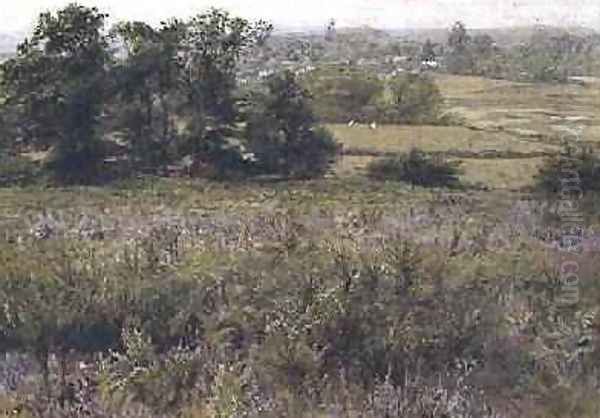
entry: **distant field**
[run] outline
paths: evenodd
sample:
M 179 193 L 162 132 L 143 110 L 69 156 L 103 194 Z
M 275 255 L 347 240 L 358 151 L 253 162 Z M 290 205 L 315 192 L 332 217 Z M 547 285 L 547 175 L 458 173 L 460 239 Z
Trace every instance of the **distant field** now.
M 465 150 L 475 152 L 480 152 L 489 150 L 508 151 L 527 153 L 545 151 L 552 152 L 556 150 L 556 146 L 529 141 L 501 132 L 488 132 L 472 130 L 461 126 L 451 127 L 429 126 L 402 126 L 394 125 L 382 126 L 375 130 L 363 128 L 350 128 L 344 125 L 329 125 L 328 127 L 338 140 L 342 142 L 346 148 L 355 148 L 370 149 L 385 152 L 403 152 L 415 147 L 432 152 L 459 150 Z
M 517 136 L 558 136 L 567 128 L 581 127 L 583 131 L 582 141 L 597 142 L 600 123 L 600 92 L 597 83 L 560 85 L 519 83 L 484 79 L 480 77 L 472 77 L 436 75 L 436 81 L 446 100 L 448 108 L 466 118 L 468 125 L 483 128 L 502 129 Z
M 462 173 L 460 177 L 464 184 L 481 185 L 487 186 L 488 188 L 502 190 L 519 190 L 533 185 L 534 177 L 538 172 L 543 163 L 544 158 L 510 159 L 484 159 L 465 158 L 460 159 Z M 338 176 L 357 175 L 362 175 L 366 174 L 366 168 L 370 162 L 379 157 L 365 156 L 344 156 L 338 162 L 336 168 L 336 172 Z
M 561 141 L 571 132 L 577 132 L 581 141 L 593 146 L 600 146 L 600 94 L 597 83 L 562 85 L 522 83 L 473 77 L 438 74 L 435 79 L 446 101 L 447 110 L 464 118 L 464 126 L 381 126 L 374 130 L 363 127 L 349 127 L 345 125 L 328 125 L 329 129 L 352 155 L 346 156 L 338 162 L 337 169 L 338 174 L 362 173 L 367 164 L 382 153 L 406 152 L 415 146 L 429 152 L 442 152 L 454 157 L 460 157 L 464 172 L 464 180 L 471 183 L 482 183 L 492 188 L 505 189 L 519 189 L 532 185 L 534 176 L 543 162 L 543 156 L 556 153 L 560 150 Z M 479 154 L 475 159 L 468 154 Z

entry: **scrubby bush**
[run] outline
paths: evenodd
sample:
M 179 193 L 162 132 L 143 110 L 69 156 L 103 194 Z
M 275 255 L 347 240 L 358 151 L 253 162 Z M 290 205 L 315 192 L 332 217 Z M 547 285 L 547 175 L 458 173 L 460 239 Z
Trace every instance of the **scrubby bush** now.
M 388 417 L 393 418 L 420 418 L 424 417 L 439 418 L 461 418 L 465 417 L 490 418 L 502 418 L 486 402 L 484 397 L 460 378 L 450 384 L 440 377 L 435 384 L 424 382 L 417 379 L 405 381 L 403 386 L 395 386 L 387 380 L 378 384 L 370 395 L 366 415 L 370 418 Z
M 442 235 L 435 243 L 413 236 L 421 233 L 422 221 L 404 225 L 402 231 L 388 227 L 394 215 L 368 209 L 337 215 L 326 229 L 293 212 L 261 214 L 238 225 L 223 224 L 200 217 L 180 222 L 136 225 L 134 235 L 119 229 L 109 241 L 97 233 L 67 246 L 71 219 L 47 227 L 0 236 L 0 266 L 4 279 L 0 283 L 0 350 L 17 352 L 29 362 L 38 359 L 39 368 L 25 367 L 21 377 L 0 364 L 0 387 L 10 381 L 9 398 L 22 399 L 33 417 L 87 416 L 202 417 L 360 416 L 437 417 L 494 417 L 496 404 L 535 394 L 546 402 L 560 390 L 564 397 L 553 399 L 553 409 L 581 417 L 568 401 L 578 398 L 580 377 L 593 377 L 596 352 L 580 350 L 580 342 L 587 332 L 575 314 L 565 313 L 559 322 L 553 318 L 560 283 L 545 277 L 530 260 L 530 247 L 520 248 L 518 265 L 531 266 L 527 271 L 518 270 L 511 250 L 497 252 L 483 245 L 477 248 L 479 262 L 472 270 L 472 254 L 481 237 L 473 236 L 469 221 L 458 226 L 465 238 Z M 509 277 L 493 275 L 499 265 L 508 268 Z M 476 234 L 491 236 L 483 229 Z
M 106 395 L 120 400 L 121 405 L 126 401 L 132 401 L 149 406 L 156 413 L 166 413 L 178 411 L 185 405 L 189 404 L 193 393 L 199 390 L 203 379 L 210 379 L 211 370 L 206 370 L 214 366 L 209 360 L 209 356 L 200 348 L 193 349 L 188 347 L 180 346 L 173 348 L 162 356 L 158 354 L 150 339 L 139 330 L 130 325 L 122 332 L 123 353 L 113 352 L 111 356 L 103 360 L 100 366 L 100 386 Z
M 545 192 L 571 195 L 575 194 L 579 195 L 600 190 L 600 158 L 589 148 L 577 148 L 567 146 L 559 155 L 549 158 L 539 172 L 537 176 L 537 188 Z
M 417 149 L 413 149 L 407 154 L 403 154 L 390 157 L 385 157 L 373 161 L 368 167 L 368 176 L 377 180 L 386 180 L 407 182 L 417 186 L 430 187 L 458 186 L 459 182 L 458 176 L 460 173 L 457 162 L 450 162 L 438 155 L 431 156 Z
M 334 123 L 346 123 L 353 120 L 365 123 L 374 119 L 373 110 L 377 98 L 381 96 L 384 86 L 377 76 L 366 71 L 345 67 L 324 67 L 312 72 L 302 80 L 302 85 L 306 87 L 314 97 L 313 102 L 315 112 L 323 122 Z
M 0 150 L 0 186 L 17 185 L 23 185 L 31 183 L 40 174 L 40 165 L 25 157 L 15 156 L 7 154 L 3 154 Z
M 308 92 L 299 85 L 292 73 L 287 72 L 282 75 L 276 75 L 268 80 L 265 93 L 257 93 L 254 99 L 254 104 L 246 129 L 246 135 L 249 150 L 253 153 L 258 167 L 263 173 L 278 174 L 288 177 L 305 178 L 323 175 L 326 171 L 336 152 L 337 147 L 331 135 L 317 125 L 317 119 L 312 110 L 310 105 Z
M 443 99 L 441 94 L 435 82 L 429 77 L 425 75 L 411 74 L 405 74 L 394 77 L 386 82 L 386 90 L 382 99 L 379 103 L 378 108 L 379 115 L 377 119 L 383 123 L 408 124 L 436 124 L 440 122 Z

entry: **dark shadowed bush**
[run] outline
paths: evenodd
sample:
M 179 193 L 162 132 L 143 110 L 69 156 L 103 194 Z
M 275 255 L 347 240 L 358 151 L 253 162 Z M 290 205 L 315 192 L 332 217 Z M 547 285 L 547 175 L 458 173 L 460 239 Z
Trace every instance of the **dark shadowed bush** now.
M 256 94 L 254 109 L 251 113 L 246 129 L 248 144 L 256 160 L 256 164 L 263 173 L 281 175 L 287 177 L 305 178 L 316 177 L 324 174 L 335 154 L 337 147 L 332 137 L 326 130 L 319 127 L 317 119 L 310 105 L 308 92 L 297 83 L 293 74 L 288 72 L 281 75 L 277 75 L 268 80 L 266 93 Z
M 0 186 L 19 185 L 24 185 L 33 182 L 40 172 L 40 166 L 27 158 L 3 154 L 0 151 Z
M 548 159 L 537 175 L 537 186 L 539 190 L 550 193 L 583 194 L 588 192 L 600 190 L 600 158 L 590 149 L 576 149 L 568 146 L 561 154 Z
M 418 149 L 413 149 L 408 153 L 376 160 L 368 166 L 368 174 L 372 179 L 388 181 L 398 181 L 405 182 L 420 186 L 429 187 L 458 186 L 459 182 L 458 176 L 460 172 L 458 167 L 459 163 L 446 161 L 442 156 L 431 156 Z

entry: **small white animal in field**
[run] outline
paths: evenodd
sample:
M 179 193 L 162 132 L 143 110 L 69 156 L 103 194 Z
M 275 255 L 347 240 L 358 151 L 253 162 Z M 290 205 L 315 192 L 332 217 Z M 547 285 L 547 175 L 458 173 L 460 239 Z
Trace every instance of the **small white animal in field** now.
M 375 122 L 373 122 L 369 125 L 370 129 L 375 130 L 377 129 L 377 123 Z
M 348 122 L 348 127 L 352 127 L 355 126 L 355 122 L 356 121 L 352 120 Z

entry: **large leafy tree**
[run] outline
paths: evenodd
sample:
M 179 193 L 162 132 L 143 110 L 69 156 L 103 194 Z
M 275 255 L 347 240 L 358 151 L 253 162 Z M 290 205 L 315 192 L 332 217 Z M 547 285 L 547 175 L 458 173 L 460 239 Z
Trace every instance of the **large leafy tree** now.
M 186 35 L 178 55 L 180 62 L 180 86 L 186 98 L 186 106 L 189 112 L 187 131 L 188 135 L 186 150 L 192 154 L 217 155 L 225 145 L 228 137 L 234 135 L 238 115 L 237 100 L 234 93 L 236 89 L 236 71 L 239 58 L 255 45 L 263 42 L 272 29 L 271 25 L 263 21 L 252 23 L 244 19 L 230 16 L 226 11 L 212 9 L 206 13 L 197 16 L 188 21 Z
M 420 57 L 421 61 L 431 61 L 436 59 L 437 55 L 435 51 L 435 44 L 433 44 L 431 40 L 428 38 L 423 45 L 421 51 L 421 55 Z
M 96 9 L 72 4 L 55 13 L 46 12 L 40 15 L 32 36 L 19 45 L 17 57 L 4 63 L 2 83 L 8 94 L 8 104 L 19 110 L 18 124 L 23 137 L 35 146 L 45 148 L 51 147 L 54 152 L 52 166 L 60 178 L 67 181 L 85 182 L 91 180 L 98 172 L 102 155 L 98 129 L 102 109 L 106 67 L 109 60 L 106 38 L 103 31 L 106 16 Z
M 179 68 L 177 53 L 185 34 L 185 24 L 177 19 L 168 22 L 164 22 L 156 29 L 142 22 L 127 22 L 119 24 L 113 29 L 111 35 L 116 42 L 124 47 L 125 57 L 115 66 L 112 74 L 115 81 L 117 105 L 113 107 L 118 120 L 116 129 L 125 133 L 129 141 L 132 153 L 131 158 L 136 165 L 146 165 L 155 166 L 167 161 L 166 150 L 174 138 L 174 126 L 173 97 L 176 93 Z
M 448 44 L 446 60 L 448 69 L 451 73 L 462 74 L 468 74 L 473 71 L 474 63 L 470 47 L 472 40 L 464 23 L 459 21 L 458 21 L 451 28 L 448 38 Z
M 250 149 L 254 152 L 258 164 L 263 172 L 283 175 L 287 177 L 307 178 L 324 174 L 336 151 L 335 142 L 328 133 L 317 125 L 317 119 L 311 108 L 308 93 L 296 80 L 292 73 L 286 72 L 281 75 L 272 76 L 267 82 L 266 92 L 258 93 L 253 101 L 252 111 L 246 129 L 246 136 L 249 140 Z

